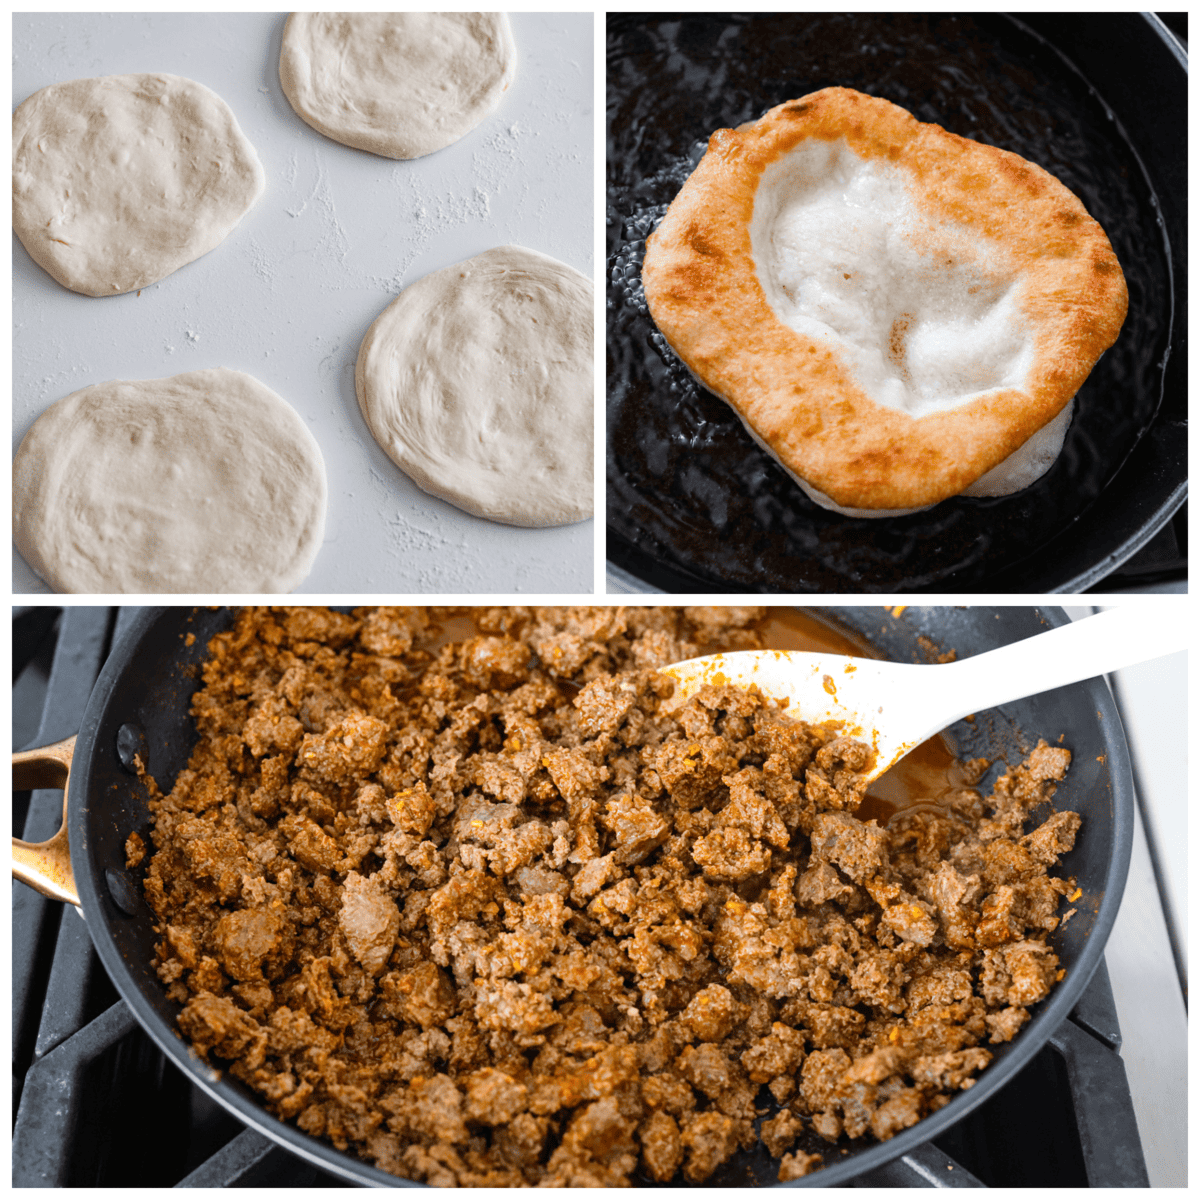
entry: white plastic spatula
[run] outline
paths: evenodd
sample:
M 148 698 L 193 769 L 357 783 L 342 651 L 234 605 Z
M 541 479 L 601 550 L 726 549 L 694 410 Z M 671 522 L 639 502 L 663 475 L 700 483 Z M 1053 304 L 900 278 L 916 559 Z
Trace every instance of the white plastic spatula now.
M 664 706 L 668 711 L 690 698 L 705 684 L 757 686 L 763 694 L 781 703 L 787 699 L 787 714 L 814 724 L 834 723 L 842 733 L 872 745 L 877 753 L 867 781 L 876 779 L 912 749 L 966 715 L 1187 648 L 1190 625 L 1184 605 L 1172 603 L 1121 606 L 963 661 L 933 665 L 903 664 L 829 654 L 769 650 L 729 652 L 681 662 L 662 669 L 680 682 L 673 697 Z

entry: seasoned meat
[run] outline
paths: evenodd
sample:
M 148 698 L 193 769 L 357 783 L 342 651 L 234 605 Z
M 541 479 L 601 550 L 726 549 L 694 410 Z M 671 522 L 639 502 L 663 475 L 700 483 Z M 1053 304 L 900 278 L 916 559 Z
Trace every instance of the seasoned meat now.
M 840 868 L 850 879 L 860 883 L 887 870 L 888 832 L 873 823 L 864 824 L 845 812 L 829 812 L 816 816 L 811 835 L 812 855 Z
M 686 1123 L 681 1140 L 688 1154 L 684 1169 L 684 1178 L 690 1183 L 700 1183 L 708 1179 L 714 1171 L 733 1156 L 745 1135 L 745 1130 L 739 1121 L 714 1110 L 693 1115 Z
M 802 1151 L 784 1155 L 781 1161 L 778 1176 L 779 1182 L 787 1182 L 804 1177 L 823 1165 L 823 1157 L 818 1154 L 807 1154 Z
M 805 1051 L 805 1038 L 801 1032 L 781 1022 L 775 1022 L 769 1035 L 756 1040 L 741 1056 L 741 1061 L 752 1080 L 758 1083 L 768 1083 L 777 1078 L 790 1078 L 796 1074 L 803 1060 Z
M 379 975 L 392 953 L 400 923 L 400 915 L 395 903 L 376 883 L 352 871 L 347 874 L 342 886 L 341 905 L 338 920 L 340 929 L 353 955 L 370 975 Z
M 126 857 L 126 866 L 131 869 L 138 867 L 144 860 L 147 852 L 147 848 L 142 837 L 135 831 L 129 835 L 125 843 Z
M 738 1023 L 738 1005 L 731 992 L 720 984 L 711 984 L 695 994 L 682 1015 L 681 1020 L 689 1029 L 694 1036 L 705 1042 L 722 1042 Z
M 796 1138 L 804 1129 L 804 1125 L 800 1118 L 789 1109 L 784 1109 L 773 1118 L 762 1123 L 761 1135 L 764 1146 L 773 1157 L 780 1157 L 794 1142 Z
M 230 1000 L 202 991 L 191 999 L 179 1016 L 179 1028 L 198 1051 L 205 1053 L 211 1051 L 225 1058 L 237 1058 L 248 1052 L 255 1065 L 262 1060 L 262 1049 L 267 1040 L 267 1034 L 256 1021 Z
M 380 981 L 384 999 L 381 1009 L 386 1005 L 388 1015 L 399 1021 L 425 1029 L 441 1027 L 455 1013 L 457 1006 L 453 985 L 443 970 L 432 962 L 422 962 L 403 971 L 390 973 Z
M 650 1177 L 660 1183 L 666 1183 L 673 1179 L 679 1169 L 683 1156 L 683 1145 L 678 1125 L 672 1116 L 662 1111 L 657 1111 L 644 1121 L 639 1132 L 642 1146 L 642 1162 Z
M 293 940 L 290 933 L 290 923 L 281 907 L 242 909 L 222 915 L 213 926 L 212 941 L 224 972 L 234 980 L 249 981 L 276 977 L 291 956 Z
M 762 608 L 521 607 L 462 610 L 383 607 L 344 614 L 300 607 L 239 610 L 231 630 L 212 639 L 193 709 L 199 742 L 166 796 L 144 775 L 153 817 L 153 853 L 138 833 L 125 843 L 157 919 L 156 968 L 193 1050 L 258 1093 L 271 1113 L 398 1176 L 440 1187 L 601 1187 L 712 1182 L 739 1152 L 762 1142 L 786 1182 L 822 1168 L 813 1139 L 892 1138 L 972 1084 L 998 1043 L 1013 1039 L 1061 973 L 1047 938 L 1074 883 L 1049 873 L 1079 831 L 1078 814 L 1056 811 L 1032 829 L 1029 813 L 1051 800 L 1071 756 L 1043 742 L 984 796 L 960 787 L 943 805 L 903 810 L 885 824 L 860 818 L 869 748 L 795 720 L 757 694 L 713 686 L 667 715 L 661 707 L 675 685 L 655 668 L 711 650 L 760 647 Z M 442 645 L 442 623 L 470 619 L 472 635 Z M 978 781 L 989 765 L 980 759 L 964 771 Z

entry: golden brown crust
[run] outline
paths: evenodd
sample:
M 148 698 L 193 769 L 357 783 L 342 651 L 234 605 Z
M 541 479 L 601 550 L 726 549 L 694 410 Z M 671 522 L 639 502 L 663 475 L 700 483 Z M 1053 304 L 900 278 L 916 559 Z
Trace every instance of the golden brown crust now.
M 648 241 L 642 275 L 650 313 L 676 352 L 703 384 L 729 403 L 781 464 L 839 504 L 856 508 L 911 508 L 933 504 L 957 494 L 1010 455 L 1064 408 L 1121 329 L 1128 301 L 1124 276 L 1107 238 L 1076 196 L 1049 173 L 1013 154 L 947 132 L 886 101 L 843 88 L 829 88 L 778 106 L 740 130 L 720 129 L 711 136 L 707 152 Z M 911 194 L 925 216 L 966 227 L 1004 246 L 1024 282 L 1019 304 L 1033 331 L 1033 363 L 1025 389 L 996 389 L 953 409 L 915 417 L 871 400 L 837 352 L 785 326 L 772 311 L 756 273 L 749 233 L 756 191 L 764 170 L 807 138 L 842 140 L 863 158 L 895 162 L 912 174 Z

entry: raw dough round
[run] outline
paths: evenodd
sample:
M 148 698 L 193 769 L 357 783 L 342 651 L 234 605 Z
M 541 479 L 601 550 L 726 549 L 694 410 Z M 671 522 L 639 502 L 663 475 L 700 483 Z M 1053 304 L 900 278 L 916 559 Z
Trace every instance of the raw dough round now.
M 593 294 L 591 282 L 578 271 L 544 255 L 518 246 L 498 247 L 423 278 L 406 289 L 373 324 L 361 345 L 356 368 L 357 395 L 364 419 L 380 446 L 422 489 L 476 515 L 520 527 L 556 526 L 587 519 L 593 512 Z
M 221 368 L 186 373 L 165 379 L 108 382 L 91 386 L 58 401 L 35 422 L 22 442 L 13 463 L 13 527 L 15 544 L 31 567 L 59 593 L 284 593 L 306 577 L 323 539 L 327 489 L 321 451 L 302 419 L 284 400 L 248 374 Z
M 218 246 L 262 193 L 266 178 L 257 156 L 226 103 L 208 88 L 182 77 L 160 74 L 136 74 L 76 80 L 44 88 L 23 102 L 13 116 L 13 228 L 32 258 L 64 287 L 91 296 L 116 295 L 152 285 Z
M 338 142 L 394 159 L 409 159 L 432 153 L 458 140 L 491 114 L 515 76 L 516 52 L 507 16 L 501 13 L 292 13 L 284 30 L 279 72 L 283 90 L 296 113 L 313 128 Z

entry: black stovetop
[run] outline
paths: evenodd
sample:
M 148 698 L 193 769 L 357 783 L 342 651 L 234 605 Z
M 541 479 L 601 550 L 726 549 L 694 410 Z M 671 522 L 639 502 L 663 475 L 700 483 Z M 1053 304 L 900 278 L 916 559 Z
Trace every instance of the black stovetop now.
M 100 964 L 79 913 L 13 883 L 13 1186 L 134 1186 L 348 1186 L 243 1126 L 167 1062 L 118 996 Z M 858 1177 L 851 1186 L 1147 1186 L 1146 1171 L 1123 1065 L 1117 1053 L 1122 1039 L 1103 963 L 1070 1018 L 1008 1087 L 934 1141 L 880 1170 Z M 120 609 L 75 607 L 13 609 L 13 744 L 16 749 L 56 741 L 77 731 L 93 683 L 123 622 Z M 61 792 L 40 791 L 14 794 L 14 835 L 36 842 L 52 835 L 61 816 Z

